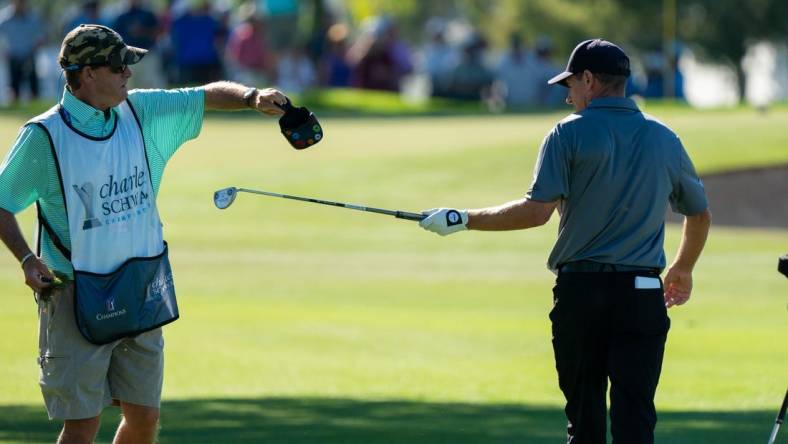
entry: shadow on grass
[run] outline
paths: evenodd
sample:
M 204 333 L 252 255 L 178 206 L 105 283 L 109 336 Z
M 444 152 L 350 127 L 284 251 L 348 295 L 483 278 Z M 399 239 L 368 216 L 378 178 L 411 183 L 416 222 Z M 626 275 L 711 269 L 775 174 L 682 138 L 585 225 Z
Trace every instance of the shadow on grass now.
M 162 405 L 162 427 L 159 444 L 178 443 L 245 444 L 258 443 L 319 444 L 360 443 L 369 444 L 388 443 L 425 444 L 558 443 L 563 442 L 563 413 L 560 408 L 539 406 L 438 403 L 407 401 L 370 401 L 349 399 L 268 398 L 264 399 L 215 399 L 168 401 Z M 773 424 L 773 414 L 765 411 L 744 411 L 740 412 L 665 412 L 660 415 L 657 442 L 675 444 L 738 444 L 766 441 Z M 52 443 L 59 431 L 60 423 L 47 420 L 42 406 L 0 406 L 0 443 Z M 109 443 L 118 420 L 119 409 L 109 408 L 103 414 L 102 427 L 97 442 Z

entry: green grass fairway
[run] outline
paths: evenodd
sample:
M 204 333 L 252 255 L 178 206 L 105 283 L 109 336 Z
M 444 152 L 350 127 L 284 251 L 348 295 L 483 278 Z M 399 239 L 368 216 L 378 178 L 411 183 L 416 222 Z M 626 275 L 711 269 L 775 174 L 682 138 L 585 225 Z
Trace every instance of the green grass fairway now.
M 232 207 L 221 212 L 212 206 L 212 191 L 232 185 L 409 211 L 439 206 L 480 207 L 519 198 L 528 188 L 539 142 L 561 114 L 515 116 L 323 119 L 326 140 L 302 153 L 289 148 L 273 119 L 220 115 L 207 121 L 200 138 L 185 145 L 169 165 L 159 199 L 178 289 L 181 319 L 165 329 L 167 347 L 161 443 L 410 443 L 558 443 L 565 437 L 562 399 L 554 369 L 548 320 L 553 276 L 544 266 L 557 229 L 557 218 L 539 229 L 504 233 L 460 233 L 444 239 L 419 229 L 415 223 L 384 216 L 260 196 L 240 195 Z M 788 251 L 788 231 L 715 228 L 695 275 L 696 291 L 688 305 L 670 310 L 672 324 L 657 402 L 660 413 L 657 442 L 671 444 L 738 444 L 766 442 L 787 383 L 786 300 L 788 281 L 776 272 L 777 256 Z M 36 309 L 16 261 L 6 252 L 0 256 L 0 443 L 52 443 L 60 424 L 47 421 L 37 384 L 36 347 Z M 678 131 L 701 171 L 788 162 L 788 108 L 758 116 L 749 110 L 661 113 L 652 111 Z M 4 146 L 12 144 L 20 116 L 0 116 Z M 118 412 L 107 410 L 99 442 L 109 443 Z M 669 227 L 666 251 L 672 259 L 680 234 L 679 227 Z M 20 216 L 25 234 L 32 233 L 33 212 Z M 788 444 L 788 430 L 777 441 Z

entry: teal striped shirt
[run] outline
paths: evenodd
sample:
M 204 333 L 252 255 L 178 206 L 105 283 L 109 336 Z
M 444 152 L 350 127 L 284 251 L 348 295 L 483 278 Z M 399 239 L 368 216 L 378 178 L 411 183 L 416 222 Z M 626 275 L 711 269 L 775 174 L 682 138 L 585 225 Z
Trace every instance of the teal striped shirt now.
M 38 200 L 44 217 L 67 249 L 71 247 L 64 201 L 48 136 L 38 125 L 26 125 L 20 131 L 14 144 L 0 167 L 0 207 L 16 215 Z M 154 194 L 157 195 L 165 167 L 168 161 L 183 143 L 198 136 L 201 130 L 204 112 L 204 90 L 199 88 L 187 88 L 168 90 L 134 90 L 130 92 L 128 98 L 139 119 L 146 148 Z M 104 137 L 111 132 L 118 117 L 117 111 L 114 107 L 107 114 L 79 100 L 65 88 L 60 104 L 67 112 L 73 126 L 80 131 L 93 137 Z M 44 262 L 52 269 L 72 276 L 72 266 L 60 253 L 48 237 L 43 235 L 40 253 Z

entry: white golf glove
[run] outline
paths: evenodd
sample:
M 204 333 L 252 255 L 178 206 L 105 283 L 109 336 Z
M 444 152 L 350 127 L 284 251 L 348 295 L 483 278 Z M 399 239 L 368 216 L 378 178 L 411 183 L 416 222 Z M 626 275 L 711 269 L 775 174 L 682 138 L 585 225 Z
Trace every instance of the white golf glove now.
M 421 212 L 428 216 L 418 224 L 424 229 L 438 234 L 444 236 L 458 231 L 467 230 L 468 214 L 467 210 L 461 210 L 446 208 L 432 209 Z

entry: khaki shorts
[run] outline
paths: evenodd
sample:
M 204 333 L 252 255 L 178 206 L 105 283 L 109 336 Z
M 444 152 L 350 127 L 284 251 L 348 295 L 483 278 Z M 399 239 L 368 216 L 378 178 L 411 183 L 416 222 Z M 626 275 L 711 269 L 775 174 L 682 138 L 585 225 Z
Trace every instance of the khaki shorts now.
M 50 419 L 83 419 L 98 416 L 104 408 L 118 401 L 159 408 L 163 376 L 163 341 L 161 327 L 131 338 L 123 339 L 101 346 L 91 344 L 83 338 L 76 325 L 73 304 L 73 285 L 53 291 L 47 301 L 38 298 L 39 324 L 39 357 L 40 375 L 39 382 Z

